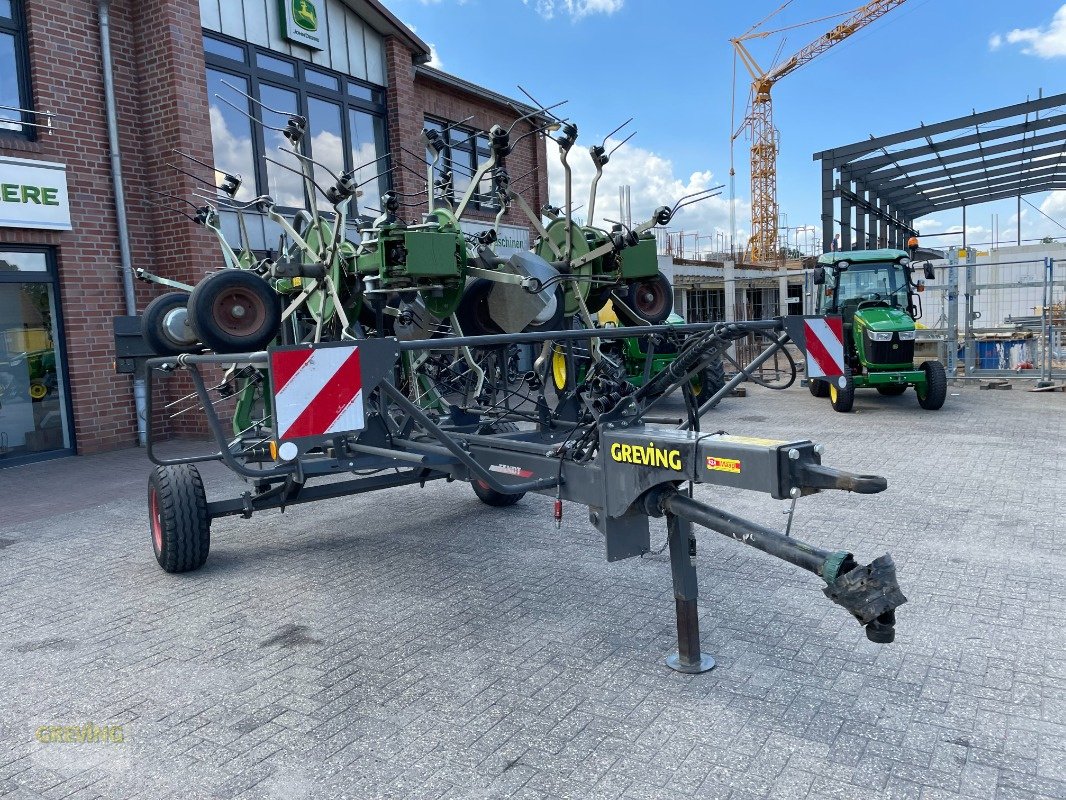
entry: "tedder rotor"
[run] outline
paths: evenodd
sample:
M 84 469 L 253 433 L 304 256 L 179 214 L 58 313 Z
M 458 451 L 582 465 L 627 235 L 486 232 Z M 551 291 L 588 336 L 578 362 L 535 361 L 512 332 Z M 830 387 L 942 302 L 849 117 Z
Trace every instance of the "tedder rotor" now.
M 449 172 L 437 170 L 443 146 L 440 131 L 423 130 L 427 196 L 416 202 L 386 191 L 374 219 L 348 213 L 362 186 L 383 180 L 399 164 L 380 169 L 384 156 L 338 175 L 301 152 L 307 120 L 289 115 L 281 131 L 296 166 L 270 161 L 301 176 L 308 208 L 286 213 L 268 195 L 237 202 L 240 178 L 192 161 L 223 180 L 206 196 L 186 216 L 216 236 L 225 266 L 190 285 L 138 271 L 140 277 L 172 289 L 149 304 L 142 316 L 116 319 L 116 363 L 119 371 L 143 371 L 147 379 L 150 531 L 156 560 L 169 573 L 198 570 L 209 556 L 212 523 L 217 519 L 437 480 L 468 482 L 479 500 L 493 506 L 515 505 L 527 491 L 553 496 L 558 520 L 565 500 L 585 506 L 612 562 L 650 551 L 649 518 L 666 517 L 674 583 L 679 647 L 667 663 L 681 672 L 700 672 L 714 665 L 699 647 L 694 525 L 709 528 L 820 576 L 826 596 L 855 616 L 875 643 L 894 640 L 895 609 L 904 602 L 890 555 L 863 566 L 846 550 L 821 549 L 697 501 L 690 490 L 697 483 L 756 490 L 787 501 L 830 488 L 870 494 L 886 489 L 885 479 L 825 467 L 815 443 L 700 432 L 700 418 L 770 358 L 780 352 L 792 366 L 791 385 L 797 373 L 789 347 L 804 349 L 809 320 L 798 316 L 755 322 L 687 324 L 672 318 L 672 287 L 658 269 L 652 228 L 668 224 L 678 211 L 717 192 L 717 186 L 659 208 L 635 227 L 593 228 L 597 184 L 611 153 L 607 137 L 589 150 L 595 169 L 586 226 L 574 222 L 569 158 L 578 127 L 538 103 L 535 110 L 485 133 L 489 154 L 458 199 Z M 565 205 L 534 212 L 513 186 L 506 162 L 518 139 L 543 135 L 557 144 L 565 175 Z M 172 417 L 201 409 L 216 449 L 199 457 L 159 457 L 153 440 L 157 411 Z M 506 209 L 519 210 L 537 236 L 531 250 L 498 257 L 493 246 Z M 196 464 L 218 460 L 250 485 L 241 495 L 208 500 Z M 160 408 L 152 384 L 161 374 L 187 374 L 194 391 Z M 460 225 L 475 196 L 500 208 L 493 227 L 474 235 Z M 245 216 L 257 215 L 283 234 L 276 250 L 253 249 Z M 767 343 L 762 353 L 743 367 L 727 355 L 734 341 L 754 335 Z M 685 402 L 685 420 L 649 414 L 678 390 Z M 400 219 L 405 207 L 427 208 L 421 223 Z M 533 369 L 519 370 L 519 348 L 529 348 Z M 236 222 L 240 244 L 232 247 L 222 228 Z M 619 327 L 598 327 L 609 303 Z M 277 112 L 244 94 L 259 110 L 253 121 Z M 721 372 L 723 357 L 738 369 L 728 383 Z M 234 403 L 225 421 L 218 407 Z

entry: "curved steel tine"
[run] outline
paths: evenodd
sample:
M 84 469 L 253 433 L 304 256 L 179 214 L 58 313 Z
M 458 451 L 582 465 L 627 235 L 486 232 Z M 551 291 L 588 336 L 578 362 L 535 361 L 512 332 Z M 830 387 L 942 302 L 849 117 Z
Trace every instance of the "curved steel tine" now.
M 312 178 L 308 176 L 302 171 L 271 158 L 263 154 L 264 160 L 277 165 L 297 175 L 311 183 L 325 197 L 327 192 Z M 283 151 L 292 153 L 294 151 L 285 150 Z M 278 150 L 284 150 L 280 146 Z
M 425 159 L 424 156 L 421 156 L 414 152 L 408 149 L 402 145 L 397 145 L 402 152 L 410 155 L 425 166 L 429 166 L 430 162 Z
M 617 133 L 623 128 L 628 125 L 632 122 L 634 118 L 630 116 L 630 118 L 618 126 L 604 137 L 600 147 L 605 148 L 608 139 Z M 630 134 L 630 137 L 634 134 Z
M 320 167 L 329 173 L 336 181 L 340 181 L 340 177 L 328 167 L 320 162 L 310 157 L 291 149 L 280 147 L 278 149 L 294 156 L 302 161 L 311 163 L 315 166 Z
M 226 98 L 216 93 L 215 97 L 232 108 L 239 113 L 246 117 L 254 123 L 268 129 L 283 133 L 287 129 L 271 125 L 259 119 L 237 106 Z M 291 113 L 286 116 L 293 116 Z M 276 113 L 283 113 L 281 112 L 273 112 Z
M 366 168 L 371 165 L 386 159 L 392 154 L 386 153 L 365 163 L 353 168 L 350 172 L 345 174 L 351 175 Z
M 536 116 L 539 113 L 545 113 L 562 125 L 563 120 L 551 113 L 550 109 L 558 107 L 568 102 L 566 99 L 546 108 L 541 106 L 534 99 L 534 103 L 538 106 L 538 111 L 533 111 L 520 116 L 508 129 L 508 134 L 521 122 Z
M 443 132 L 447 132 L 474 119 L 474 115 L 471 115 L 466 118 L 458 122 L 448 124 L 448 125 L 443 128 Z
M 146 187 L 146 189 L 149 193 L 164 197 L 173 201 L 185 203 L 196 210 L 200 208 L 185 198 L 169 193 L 156 190 Z
M 542 112 L 553 118 L 558 122 L 564 122 L 555 115 L 550 113 L 550 110 L 559 106 L 567 102 L 566 100 L 549 107 L 545 107 L 524 88 L 520 85 L 517 85 L 520 91 Z
M 626 137 L 607 153 L 608 158 L 614 154 L 614 153 L 629 141 L 637 134 L 637 131 L 634 131 Z
M 675 213 L 680 209 L 701 201 L 721 194 L 721 190 L 724 188 L 724 184 L 705 189 L 682 197 L 675 204 L 671 213 Z
M 524 139 L 537 133 L 544 132 L 550 128 L 556 123 L 548 123 L 548 124 L 535 128 L 519 136 L 514 142 L 512 146 L 516 145 Z
M 378 173 L 372 177 L 358 184 L 356 184 L 356 188 L 358 188 L 381 178 L 381 177 L 390 173 L 394 171 L 397 167 L 391 166 L 386 169 Z
M 225 80 L 221 80 L 222 84 L 235 91 L 258 106 L 280 116 L 299 116 L 295 112 L 278 110 L 266 105 L 256 98 L 248 94 Z M 221 100 L 228 102 L 220 95 L 216 94 L 215 97 Z M 241 109 L 237 108 L 238 112 Z

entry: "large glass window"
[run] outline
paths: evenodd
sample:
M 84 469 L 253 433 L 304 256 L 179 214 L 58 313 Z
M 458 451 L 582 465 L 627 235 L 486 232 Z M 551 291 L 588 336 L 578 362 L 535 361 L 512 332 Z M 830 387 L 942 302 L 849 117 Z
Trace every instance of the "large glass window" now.
M 355 170 L 359 183 L 368 182 L 348 208 L 351 216 L 378 208 L 380 196 L 391 186 L 386 160 L 370 163 L 387 153 L 384 95 L 380 88 L 362 84 L 350 78 L 280 54 L 212 35 L 205 35 L 214 155 L 217 169 L 243 176 L 244 184 L 239 199 L 248 199 L 258 194 L 270 195 L 281 208 L 303 208 L 307 202 L 302 180 L 296 172 L 265 160 L 264 156 L 298 170 L 299 165 L 283 132 L 291 115 L 304 116 L 308 127 L 300 151 L 324 165 L 315 169 L 315 181 L 325 189 L 335 181 L 330 174 Z M 256 126 L 248 117 L 215 98 L 216 93 L 264 124 Z M 318 208 L 330 208 L 323 194 L 316 190 Z M 259 102 L 250 102 L 239 93 L 244 92 Z
M 489 140 L 486 134 L 460 126 L 449 127 L 450 123 L 426 117 L 424 124 L 425 128 L 436 130 L 444 137 L 446 145 L 434 174 L 435 180 L 439 179 L 442 172 L 448 170 L 452 171 L 455 200 L 459 201 L 468 189 L 479 164 L 485 162 L 490 156 Z M 486 210 L 491 210 L 497 208 L 495 198 L 491 195 L 492 181 L 491 175 L 486 174 L 479 183 L 478 189 L 471 201 L 471 207 Z M 427 147 L 427 160 L 432 162 L 433 154 Z
M 50 251 L 0 251 L 0 466 L 55 451 L 68 451 L 72 448 L 69 409 L 63 364 L 55 275 Z
M 22 21 L 22 11 L 19 0 L 0 0 L 0 134 L 31 136 L 33 129 L 30 125 L 22 124 L 35 122 L 28 110 L 31 106 L 27 52 Z

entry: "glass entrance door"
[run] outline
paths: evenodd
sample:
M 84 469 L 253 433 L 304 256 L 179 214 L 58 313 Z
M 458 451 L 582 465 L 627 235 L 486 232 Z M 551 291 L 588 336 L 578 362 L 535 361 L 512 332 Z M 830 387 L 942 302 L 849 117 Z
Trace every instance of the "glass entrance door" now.
M 28 460 L 73 451 L 66 380 L 62 351 L 54 265 L 51 252 L 44 250 L 9 250 L 0 245 L 0 467 Z

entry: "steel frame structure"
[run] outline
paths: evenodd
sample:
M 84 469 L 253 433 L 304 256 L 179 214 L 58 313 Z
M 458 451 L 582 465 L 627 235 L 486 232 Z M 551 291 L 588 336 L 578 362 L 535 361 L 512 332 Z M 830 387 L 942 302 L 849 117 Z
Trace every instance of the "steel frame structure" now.
M 825 582 L 824 595 L 850 612 L 864 626 L 869 640 L 885 644 L 894 640 L 895 609 L 906 602 L 889 554 L 863 566 L 846 550 L 825 550 L 692 499 L 691 485 L 705 483 L 764 492 L 774 498 L 793 500 L 827 489 L 876 494 L 888 487 L 882 476 L 854 474 L 822 465 L 820 447 L 808 440 L 782 441 L 699 431 L 699 417 L 758 366 L 754 363 L 698 408 L 687 390 L 688 420 L 670 427 L 655 426 L 649 412 L 723 353 L 738 338 L 758 333 L 769 341 L 761 360 L 804 338 L 802 316 L 754 322 L 635 327 L 594 331 L 595 338 L 684 336 L 677 360 L 645 385 L 627 392 L 604 386 L 605 376 L 590 376 L 551 407 L 545 400 L 543 380 L 534 404 L 533 424 L 520 429 L 511 419 L 525 419 L 507 410 L 452 406 L 443 414 L 432 414 L 405 395 L 397 380 L 403 355 L 461 348 L 491 349 L 524 343 L 588 344 L 591 331 L 579 330 L 407 341 L 385 338 L 301 345 L 309 349 L 358 348 L 367 413 L 362 430 L 325 435 L 300 444 L 298 456 L 280 457 L 260 440 L 251 447 L 241 438 L 227 437 L 201 370 L 226 363 L 270 373 L 272 352 L 190 355 L 145 360 L 149 385 L 155 372 L 187 371 L 218 448 L 216 453 L 173 459 L 162 457 L 149 439 L 148 456 L 163 474 L 205 461 L 220 461 L 253 487 L 238 496 L 203 503 L 201 536 L 206 539 L 211 520 L 401 486 L 413 486 L 440 479 L 466 481 L 508 497 L 535 491 L 556 498 L 556 517 L 560 519 L 563 499 L 587 506 L 589 522 L 603 534 L 608 561 L 638 557 L 650 550 L 649 517 L 666 517 L 675 599 L 678 651 L 665 660 L 672 669 L 693 674 L 713 668 L 715 660 L 700 649 L 693 524 L 706 527 L 820 576 Z M 318 482 L 349 473 L 353 478 Z
M 894 133 L 828 149 L 814 154 L 822 169 L 822 247 L 829 252 L 839 226 L 841 251 L 882 247 L 904 248 L 908 237 L 918 234 L 913 221 L 930 213 L 1041 192 L 1066 188 L 1066 94 L 1057 94 Z

